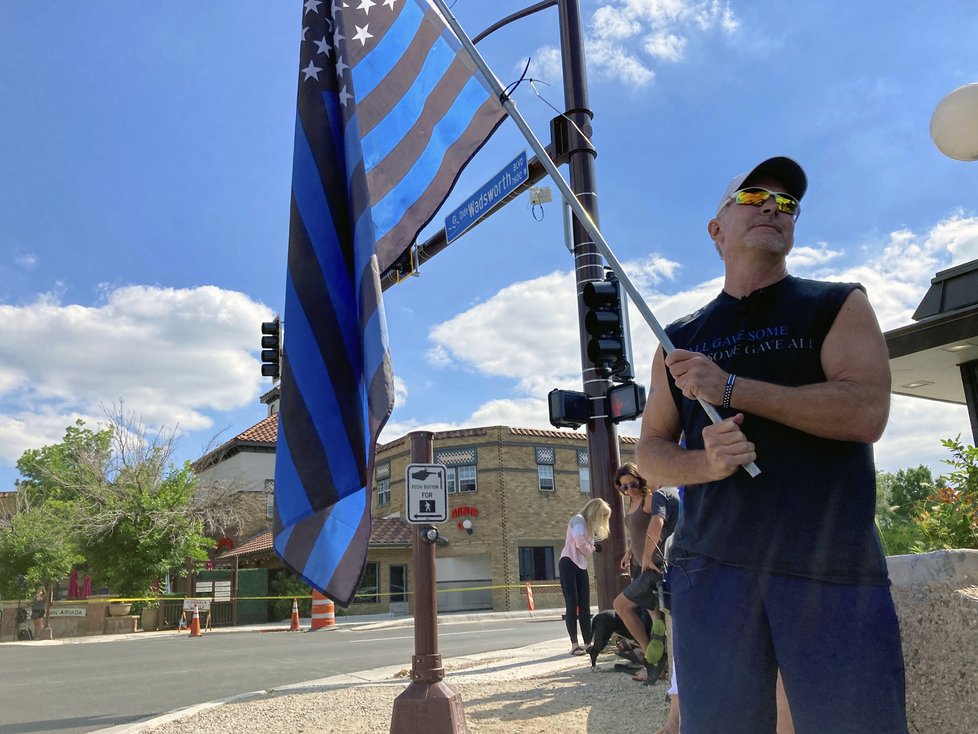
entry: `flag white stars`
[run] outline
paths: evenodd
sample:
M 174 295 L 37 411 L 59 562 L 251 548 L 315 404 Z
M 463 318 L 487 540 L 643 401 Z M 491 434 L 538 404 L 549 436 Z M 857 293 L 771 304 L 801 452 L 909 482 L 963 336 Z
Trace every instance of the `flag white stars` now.
M 324 37 L 319 40 L 312 41 L 317 47 L 317 53 L 324 54 L 328 57 L 331 55 L 332 48 L 326 36 L 322 36 Z
M 377 4 L 371 0 L 361 0 L 361 2 L 357 9 L 363 11 L 365 15 L 369 15 L 369 9 Z
M 338 77 L 342 77 L 343 73 L 351 67 L 345 63 L 342 56 L 338 56 L 336 64 L 336 73 Z
M 304 80 L 308 81 L 311 78 L 318 81 L 318 75 L 322 68 L 316 67 L 310 59 L 309 65 L 301 70 L 306 75 Z
M 384 0 L 384 1 L 383 5 L 390 8 L 392 12 L 393 10 L 394 12 L 395 6 L 394 8 L 396 0 Z
M 369 25 L 362 26 L 364 27 L 355 26 L 357 33 L 353 36 L 353 40 L 357 40 L 360 41 L 362 46 L 365 46 L 368 39 L 374 36 L 368 32 Z
M 352 95 L 347 91 L 346 85 L 343 85 L 339 93 L 340 101 L 343 107 L 346 107 L 349 100 L 352 99 Z
M 310 12 L 318 13 L 318 7 L 322 4 L 322 0 L 308 0 L 304 3 L 305 11 L 304 15 Z

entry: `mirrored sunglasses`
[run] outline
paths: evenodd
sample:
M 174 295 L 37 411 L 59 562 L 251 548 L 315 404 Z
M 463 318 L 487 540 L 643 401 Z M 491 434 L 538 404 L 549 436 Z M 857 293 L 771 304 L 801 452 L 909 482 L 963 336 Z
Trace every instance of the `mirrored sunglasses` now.
M 738 204 L 759 207 L 772 196 L 774 196 L 778 211 L 788 214 L 796 221 L 800 213 L 800 204 L 798 200 L 784 192 L 775 192 L 759 187 L 749 187 L 735 192 L 731 198 Z
M 619 484 L 619 491 L 623 494 L 627 493 L 628 490 L 633 489 L 640 489 L 641 487 L 640 483 L 636 482 L 630 482 L 632 483 Z

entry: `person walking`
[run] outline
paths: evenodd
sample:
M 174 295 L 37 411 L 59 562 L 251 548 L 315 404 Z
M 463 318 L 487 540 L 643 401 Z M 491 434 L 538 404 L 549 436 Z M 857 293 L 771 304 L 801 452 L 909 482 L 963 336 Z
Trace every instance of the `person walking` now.
M 44 626 L 46 611 L 46 593 L 43 586 L 38 586 L 32 601 L 31 612 L 31 617 L 34 627 L 34 639 L 37 640 L 41 639 L 41 632 Z
M 864 288 L 856 283 L 819 282 L 790 276 L 786 264 L 808 179 L 801 167 L 789 158 L 775 156 L 730 181 L 707 228 L 725 267 L 723 290 L 713 301 L 665 329 L 677 348 L 668 355 L 657 349 L 637 452 L 640 469 L 666 484 L 685 485 L 682 517 L 675 534 L 669 578 L 683 734 L 772 734 L 776 726 L 776 683 L 779 666 L 796 732 L 906 734 L 905 679 L 899 629 L 884 558 L 874 523 L 875 473 L 872 446 L 886 428 L 891 383 L 886 345 Z M 716 405 L 723 421 L 713 426 L 697 399 Z M 753 479 L 740 466 L 756 459 L 762 473 Z
M 585 647 L 591 643 L 590 590 L 587 563 L 595 549 L 595 541 L 608 538 L 611 507 L 602 499 L 591 499 L 580 512 L 571 517 L 567 525 L 565 541 L 558 564 L 559 578 L 565 604 L 565 622 L 570 639 L 572 655 L 585 655 Z M 583 638 L 583 647 L 578 639 L 578 624 Z

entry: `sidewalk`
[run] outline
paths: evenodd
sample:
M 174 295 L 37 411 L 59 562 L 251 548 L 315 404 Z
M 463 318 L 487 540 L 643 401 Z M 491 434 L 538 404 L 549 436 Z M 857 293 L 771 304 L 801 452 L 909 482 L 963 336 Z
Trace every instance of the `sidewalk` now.
M 630 676 L 614 671 L 615 656 L 608 652 L 599 658 L 597 671 L 591 671 L 589 658 L 568 655 L 568 642 L 563 637 L 527 646 L 444 660 L 445 682 L 460 698 L 470 734 L 522 734 L 595 732 L 623 734 L 655 732 L 666 716 L 665 683 L 646 687 L 632 681 Z M 300 731 L 322 734 L 369 734 L 389 730 L 394 700 L 409 683 L 409 665 L 401 664 L 243 694 L 182 709 L 145 721 L 100 730 L 97 734 L 166 734 L 219 732 L 241 734 Z M 364 629 L 413 627 L 413 617 L 375 621 L 359 620 L 337 624 Z M 289 629 L 287 624 L 216 629 L 204 634 L 278 631 Z M 449 615 L 452 621 L 526 616 L 526 612 Z M 560 610 L 542 610 L 536 618 L 558 619 Z M 118 635 L 75 639 L 95 642 L 135 635 Z M 172 631 L 140 634 L 134 636 L 176 634 Z M 51 641 L 21 644 L 55 644 Z

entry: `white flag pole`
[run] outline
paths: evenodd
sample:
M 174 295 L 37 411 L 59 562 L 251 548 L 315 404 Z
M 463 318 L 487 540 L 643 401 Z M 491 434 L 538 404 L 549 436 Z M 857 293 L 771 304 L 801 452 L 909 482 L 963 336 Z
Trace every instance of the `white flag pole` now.
M 462 28 L 443 0 L 430 0 L 442 15 L 511 118 L 522 132 L 528 143 L 584 229 L 588 232 L 598 250 L 605 259 L 667 353 L 676 348 L 621 265 L 590 215 L 562 176 L 545 149 L 505 91 L 502 85 Z M 702 399 L 698 401 L 714 425 L 723 420 L 713 405 Z M 742 466 L 754 478 L 761 472 L 753 461 Z

